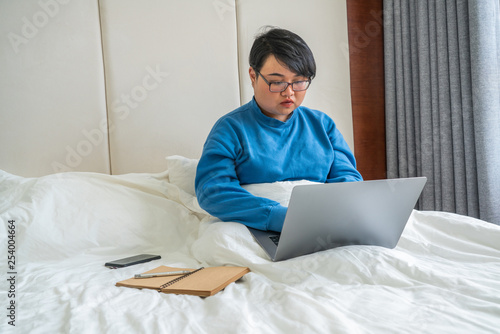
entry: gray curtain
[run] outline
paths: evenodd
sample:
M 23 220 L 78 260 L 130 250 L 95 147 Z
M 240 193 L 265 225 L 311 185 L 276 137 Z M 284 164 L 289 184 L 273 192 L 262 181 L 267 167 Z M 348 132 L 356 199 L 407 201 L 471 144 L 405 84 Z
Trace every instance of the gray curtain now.
M 453 212 L 482 219 L 500 225 L 500 5 L 500 0 L 384 0 L 384 22 L 387 160 L 389 178 L 427 176 L 428 182 L 416 207 L 421 210 L 433 210 Z

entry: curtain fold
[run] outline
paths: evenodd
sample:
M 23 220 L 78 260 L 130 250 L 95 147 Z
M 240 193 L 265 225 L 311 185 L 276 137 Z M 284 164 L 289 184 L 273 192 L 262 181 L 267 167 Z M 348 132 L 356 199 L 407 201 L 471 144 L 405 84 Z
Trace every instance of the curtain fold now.
M 416 207 L 421 210 L 433 210 L 453 212 L 500 224 L 500 19 L 499 0 L 384 0 L 384 51 L 385 63 L 387 174 L 389 178 L 417 176 L 426 176 L 429 180 Z

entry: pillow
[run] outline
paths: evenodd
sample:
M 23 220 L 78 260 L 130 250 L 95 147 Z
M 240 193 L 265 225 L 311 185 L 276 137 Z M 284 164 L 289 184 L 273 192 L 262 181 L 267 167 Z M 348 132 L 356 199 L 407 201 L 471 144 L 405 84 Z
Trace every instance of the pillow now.
M 189 194 L 195 197 L 195 182 L 196 170 L 198 162 L 198 159 L 190 159 L 182 156 L 174 155 L 166 158 L 167 162 L 167 166 L 169 174 L 169 178 L 170 182 Z
M 170 182 L 192 196 L 196 196 L 195 191 L 195 178 L 198 159 L 191 159 L 181 156 L 176 155 L 166 157 Z M 307 180 L 302 180 L 300 181 L 288 181 L 260 184 L 251 184 L 243 185 L 242 187 L 254 195 L 260 197 L 268 198 L 278 202 L 287 207 L 291 191 L 295 185 L 315 183 Z
M 268 198 L 277 202 L 284 206 L 288 207 L 288 205 L 293 188 L 298 185 L 304 185 L 317 183 L 312 181 L 304 180 L 300 180 L 298 181 L 279 181 L 272 183 L 248 184 L 241 186 L 246 190 L 255 196 L 261 197 Z

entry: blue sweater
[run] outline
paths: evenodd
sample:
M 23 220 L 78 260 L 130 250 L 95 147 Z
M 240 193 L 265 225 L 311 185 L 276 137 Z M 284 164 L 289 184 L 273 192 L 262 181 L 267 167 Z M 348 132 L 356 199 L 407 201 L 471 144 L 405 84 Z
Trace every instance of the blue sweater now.
M 295 110 L 285 123 L 262 114 L 254 98 L 249 102 L 219 119 L 213 127 L 204 145 L 203 152 L 198 164 L 195 182 L 196 193 L 200 206 L 209 213 L 224 221 L 235 221 L 257 229 L 266 230 L 281 231 L 287 208 L 272 200 L 254 196 L 240 186 L 240 185 L 258 183 L 270 183 L 279 181 L 307 180 L 319 182 L 341 182 L 362 180 L 360 173 L 356 170 L 354 156 L 332 119 L 324 113 L 301 106 Z

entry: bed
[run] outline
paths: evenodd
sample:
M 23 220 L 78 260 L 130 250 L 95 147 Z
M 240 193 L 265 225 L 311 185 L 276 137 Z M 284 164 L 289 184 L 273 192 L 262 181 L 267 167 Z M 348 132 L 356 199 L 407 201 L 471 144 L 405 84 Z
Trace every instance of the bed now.
M 15 327 L 19 333 L 405 333 L 495 333 L 498 329 L 500 317 L 500 227 L 483 221 L 450 213 L 414 211 L 396 248 L 390 249 L 372 246 L 350 246 L 333 249 L 280 262 L 272 262 L 242 224 L 222 222 L 204 212 L 197 203 L 193 188 L 197 160 L 171 155 L 167 159 L 168 169 L 161 173 L 136 173 L 116 175 L 82 172 L 63 173 L 34 178 L 19 177 L 5 172 L 0 173 L 0 207 L 2 244 L 7 245 L 8 221 L 13 221 L 15 253 L 15 268 L 9 269 L 5 260 L 1 263 L 1 273 L 15 272 L 15 298 L 6 298 L 9 291 L 2 291 L 2 300 L 15 300 Z M 251 272 L 216 295 L 205 298 L 195 296 L 164 294 L 155 291 L 116 287 L 114 283 L 159 265 L 190 268 L 229 265 L 249 267 Z M 255 194 L 272 198 L 286 205 L 292 188 L 304 181 L 251 185 L 247 189 Z M 162 259 L 115 270 L 103 266 L 108 261 L 142 253 L 160 254 Z M 0 332 L 6 333 L 12 328 L 4 317 Z

